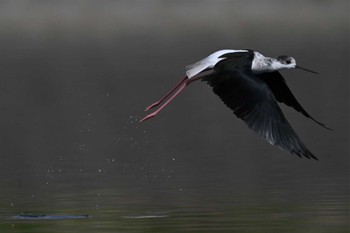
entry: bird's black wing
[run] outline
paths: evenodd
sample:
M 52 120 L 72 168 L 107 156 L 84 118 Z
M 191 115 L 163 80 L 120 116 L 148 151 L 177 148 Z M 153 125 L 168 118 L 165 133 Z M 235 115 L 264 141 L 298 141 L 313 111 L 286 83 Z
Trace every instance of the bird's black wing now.
M 317 123 L 318 124 L 327 129 L 331 129 L 327 127 L 322 123 L 313 118 L 312 116 L 308 114 L 300 104 L 292 93 L 282 75 L 277 71 L 273 72 L 257 74 L 256 76 L 265 82 L 271 90 L 275 97 L 278 102 L 284 103 L 288 106 L 292 107 L 293 108 L 297 111 L 301 113 L 306 117 L 311 119 Z
M 236 67 L 234 69 L 224 70 L 217 72 L 205 79 L 213 89 L 214 93 L 218 95 L 228 107 L 232 109 L 235 115 L 246 123 L 248 127 L 271 144 L 277 146 L 281 149 L 297 155 L 301 157 L 303 156 L 309 158 L 317 159 L 306 147 L 294 131 L 284 116 L 275 99 L 275 98 L 267 84 L 251 73 L 250 69 L 241 70 Z

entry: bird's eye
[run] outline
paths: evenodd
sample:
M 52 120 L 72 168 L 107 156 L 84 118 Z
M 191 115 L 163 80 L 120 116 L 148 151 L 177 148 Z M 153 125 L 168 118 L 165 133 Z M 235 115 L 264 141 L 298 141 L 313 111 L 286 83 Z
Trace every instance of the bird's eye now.
M 291 60 L 289 59 L 287 59 L 286 62 L 286 64 L 291 64 Z

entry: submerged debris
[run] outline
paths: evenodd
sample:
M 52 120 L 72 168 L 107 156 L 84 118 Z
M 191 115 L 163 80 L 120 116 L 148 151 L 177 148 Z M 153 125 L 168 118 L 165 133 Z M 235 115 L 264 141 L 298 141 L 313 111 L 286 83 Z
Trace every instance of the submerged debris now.
M 41 214 L 43 215 L 27 214 L 20 214 L 22 215 L 17 215 L 12 217 L 11 219 L 22 220 L 53 220 L 70 219 L 82 219 L 91 218 L 91 215 L 49 215 Z

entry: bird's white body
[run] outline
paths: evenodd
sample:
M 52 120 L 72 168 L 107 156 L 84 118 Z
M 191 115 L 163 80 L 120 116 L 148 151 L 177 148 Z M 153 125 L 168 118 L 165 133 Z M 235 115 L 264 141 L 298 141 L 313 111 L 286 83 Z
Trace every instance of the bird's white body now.
M 217 63 L 226 58 L 221 56 L 229 53 L 246 52 L 250 52 L 247 50 L 234 50 L 226 49 L 224 50 L 220 50 L 213 53 L 207 57 L 191 65 L 186 66 L 186 74 L 189 80 L 190 79 L 205 70 L 213 68 Z M 267 57 L 258 52 L 254 51 L 254 58 L 252 62 L 251 68 L 252 72 L 256 74 L 261 73 L 270 72 L 278 70 L 285 69 L 295 68 L 296 64 L 294 58 L 290 64 L 284 64 L 279 61 L 275 58 Z

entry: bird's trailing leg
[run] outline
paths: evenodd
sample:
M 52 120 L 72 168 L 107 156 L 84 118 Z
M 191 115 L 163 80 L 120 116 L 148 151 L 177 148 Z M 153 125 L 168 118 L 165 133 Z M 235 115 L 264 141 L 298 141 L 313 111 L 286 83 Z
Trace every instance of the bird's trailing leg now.
M 154 117 L 155 116 L 178 95 L 190 82 L 186 82 L 182 84 L 182 85 L 169 99 L 155 111 L 149 114 L 145 117 L 138 122 L 143 122 L 149 119 Z M 170 91 L 167 95 L 168 96 L 175 90 L 177 89 L 175 87 L 174 89 Z M 186 80 L 184 79 L 179 85 Z M 163 100 L 162 98 L 160 102 Z M 166 98 L 165 96 L 164 100 Z
M 147 111 L 159 105 L 160 104 L 174 92 L 182 83 L 186 81 L 187 77 L 188 76 L 183 76 L 185 77 L 182 77 L 178 83 L 164 96 L 159 100 L 148 106 L 145 110 L 146 111 Z

